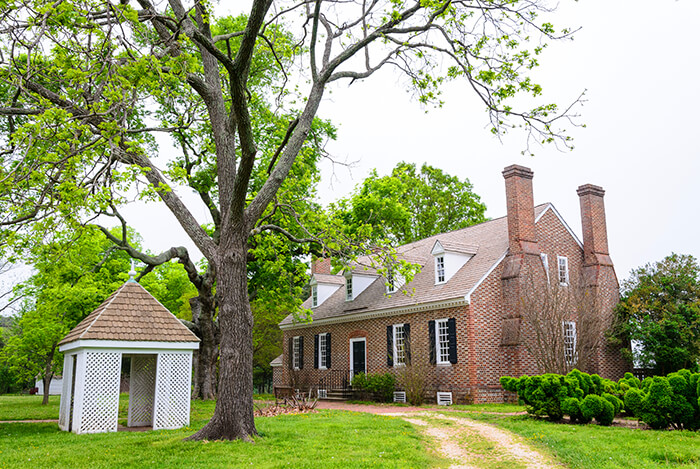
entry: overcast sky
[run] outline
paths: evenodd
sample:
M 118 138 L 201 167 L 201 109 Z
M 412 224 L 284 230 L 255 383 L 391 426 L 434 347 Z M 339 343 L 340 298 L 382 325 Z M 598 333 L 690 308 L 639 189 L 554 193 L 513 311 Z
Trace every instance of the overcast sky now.
M 429 163 L 463 179 L 468 178 L 488 208 L 487 215 L 494 218 L 505 215 L 504 183 L 500 171 L 513 162 L 533 168 L 535 203 L 552 202 L 577 234 L 581 234 L 577 187 L 588 182 L 604 187 L 610 250 L 620 280 L 627 277 L 630 269 L 678 251 L 700 257 L 700 225 L 698 214 L 697 175 L 700 169 L 697 134 L 700 93 L 698 87 L 700 60 L 697 32 L 700 4 L 697 0 L 623 1 L 588 0 L 580 2 L 562 1 L 554 20 L 555 26 L 581 26 L 574 41 L 551 46 L 542 58 L 536 78 L 544 86 L 547 97 L 565 105 L 587 89 L 585 106 L 580 110 L 586 129 L 572 129 L 576 147 L 573 152 L 558 152 L 554 147 L 532 148 L 536 156 L 521 156 L 526 137 L 515 131 L 501 143 L 488 132 L 486 112 L 460 82 L 445 90 L 445 107 L 427 112 L 407 94 L 396 74 L 389 69 L 361 83 L 337 85 L 326 97 L 318 116 L 331 119 L 339 129 L 338 139 L 327 147 L 337 159 L 357 162 L 352 170 L 323 162 L 323 178 L 319 189 L 321 201 L 328 202 L 347 195 L 374 168 L 385 175 L 400 161 Z M 151 204 L 145 209 L 137 205 L 126 211 L 130 221 L 144 237 L 146 246 L 156 252 L 171 245 L 193 246 L 161 204 Z

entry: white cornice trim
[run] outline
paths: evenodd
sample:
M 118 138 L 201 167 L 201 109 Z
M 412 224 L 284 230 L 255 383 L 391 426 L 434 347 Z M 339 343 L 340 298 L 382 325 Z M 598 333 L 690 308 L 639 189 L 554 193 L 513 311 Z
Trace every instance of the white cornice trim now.
M 292 330 L 341 323 L 359 321 L 369 319 L 394 316 L 404 314 L 469 305 L 465 297 L 458 297 L 450 299 L 416 305 L 412 305 L 380 310 L 366 311 L 328 318 L 314 320 L 309 323 L 284 324 L 279 326 L 281 330 Z
M 546 212 L 551 209 L 555 215 L 559 220 L 578 245 L 583 249 L 583 244 L 569 226 L 560 214 L 552 204 L 548 203 L 546 207 L 535 220 L 536 224 Z
M 77 349 L 104 349 L 116 350 L 114 349 L 134 351 L 137 353 L 150 353 L 155 350 L 195 350 L 199 349 L 199 342 L 177 342 L 155 341 L 135 341 L 113 340 L 82 339 L 59 346 L 59 352 L 64 352 Z
M 488 270 L 479 280 L 469 291 L 465 296 L 467 303 L 471 304 L 471 296 L 476 289 L 484 282 L 497 266 L 503 261 L 509 251 L 507 249 L 492 266 Z

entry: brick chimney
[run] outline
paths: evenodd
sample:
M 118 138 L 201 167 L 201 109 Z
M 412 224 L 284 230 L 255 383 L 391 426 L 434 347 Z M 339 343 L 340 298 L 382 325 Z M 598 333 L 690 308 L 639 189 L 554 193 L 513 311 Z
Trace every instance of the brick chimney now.
M 317 258 L 311 261 L 311 274 L 326 274 L 331 275 L 331 258 Z
M 583 239 L 584 261 L 584 266 L 600 265 L 613 266 L 612 261 L 609 255 L 605 212 L 604 203 L 604 196 L 605 192 L 602 187 L 590 184 L 580 186 L 576 191 L 579 196 L 581 212 Z
M 532 179 L 534 175 L 531 169 L 517 165 L 512 165 L 505 168 L 502 173 L 505 179 L 506 190 L 509 249 L 511 255 L 525 253 L 539 255 L 535 225 Z

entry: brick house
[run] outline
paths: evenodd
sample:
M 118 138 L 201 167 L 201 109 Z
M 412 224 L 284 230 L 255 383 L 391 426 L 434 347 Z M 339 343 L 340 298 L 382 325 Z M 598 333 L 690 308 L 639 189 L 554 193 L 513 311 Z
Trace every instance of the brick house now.
M 507 216 L 462 229 L 437 235 L 402 246 L 398 251 L 403 258 L 422 267 L 411 282 L 402 286 L 400 279 L 386 278 L 369 269 L 357 266 L 332 276 L 328 258 L 312 264 L 312 296 L 302 305 L 313 312 L 313 321 L 309 323 L 296 322 L 291 314 L 280 323 L 284 338 L 284 354 L 275 361 L 275 384 L 285 384 L 300 388 L 321 388 L 342 386 L 356 372 L 381 373 L 397 369 L 409 360 L 421 360 L 427 364 L 428 399 L 435 399 L 435 392 L 451 392 L 454 402 L 501 402 L 505 398 L 498 379 L 504 375 L 536 374 L 542 371 L 524 343 L 533 330 L 523 318 L 523 296 L 533 282 L 556 282 L 565 289 L 573 278 L 585 279 L 585 290 L 596 298 L 596 312 L 603 324 L 611 323 L 613 306 L 618 302 L 618 283 L 608 249 L 602 187 L 585 185 L 578 188 L 581 208 L 583 243 L 579 241 L 551 203 L 534 206 L 532 185 L 533 171 L 513 164 L 504 170 L 507 201 Z M 628 367 L 618 352 L 602 342 L 589 357 L 589 371 L 614 379 L 621 377 Z M 575 314 L 564 325 L 564 346 L 572 357 L 577 334 Z

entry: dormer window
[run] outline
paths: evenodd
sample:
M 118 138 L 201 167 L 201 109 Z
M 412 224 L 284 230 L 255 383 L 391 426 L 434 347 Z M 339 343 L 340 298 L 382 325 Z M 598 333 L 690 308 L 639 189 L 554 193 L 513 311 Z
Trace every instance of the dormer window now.
M 346 276 L 346 301 L 350 301 L 353 300 L 353 290 L 352 275 L 348 275 L 350 276 Z
M 476 253 L 479 247 L 477 246 L 454 242 L 449 240 L 436 240 L 431 252 L 434 257 L 435 285 L 447 283 Z
M 392 293 L 396 291 L 396 281 L 394 277 L 393 271 L 392 269 L 388 269 L 387 276 L 387 293 Z
M 312 285 L 311 290 L 312 288 L 312 307 L 314 307 L 318 306 L 318 286 L 316 285 Z
M 445 283 L 445 259 L 444 255 L 439 255 L 435 257 L 435 260 L 436 284 Z

